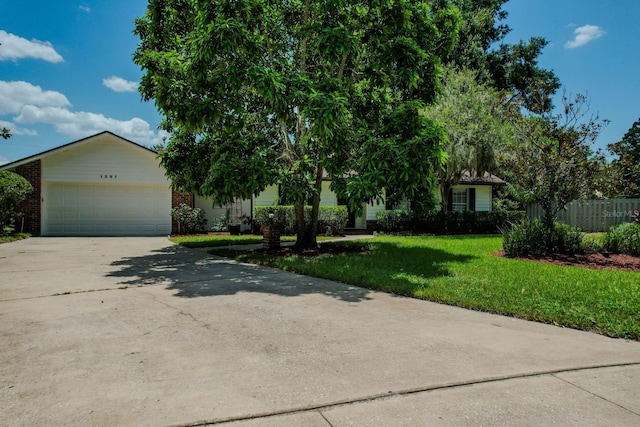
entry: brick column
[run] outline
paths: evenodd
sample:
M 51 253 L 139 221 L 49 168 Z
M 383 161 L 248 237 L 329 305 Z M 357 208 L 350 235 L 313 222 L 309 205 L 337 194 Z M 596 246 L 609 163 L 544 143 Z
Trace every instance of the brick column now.
M 280 240 L 281 232 L 279 226 L 270 226 L 266 225 L 262 226 L 263 240 L 263 248 L 266 250 L 272 250 L 280 248 Z
M 193 194 L 186 193 L 176 190 L 172 190 L 172 209 L 178 207 L 183 203 L 191 207 L 194 207 L 194 202 L 195 202 Z M 179 223 L 172 218 L 172 229 L 171 233 L 174 234 L 179 232 Z
M 42 206 L 41 161 L 37 160 L 17 167 L 15 172 L 29 181 L 33 188 L 33 192 L 22 202 L 18 206 L 18 210 L 23 213 L 24 226 L 23 231 L 36 235 L 40 235 L 41 231 Z M 19 219 L 16 225 L 16 231 L 21 231 L 22 223 L 22 219 Z

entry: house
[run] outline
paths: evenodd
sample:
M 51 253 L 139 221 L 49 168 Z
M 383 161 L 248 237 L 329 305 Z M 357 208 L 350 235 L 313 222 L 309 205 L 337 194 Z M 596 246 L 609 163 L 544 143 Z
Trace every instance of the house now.
M 1 166 L 0 169 L 13 171 L 23 176 L 32 184 L 34 192 L 19 206 L 24 215 L 20 228 L 25 231 L 46 236 L 65 236 L 168 235 L 177 226 L 171 222 L 170 209 L 182 202 L 192 203 L 193 197 L 172 190 L 154 151 L 109 132 L 104 132 Z
M 251 217 L 255 206 L 272 206 L 279 201 L 279 186 L 268 186 L 262 193 L 250 200 L 239 200 L 226 206 L 214 206 L 210 199 L 173 191 L 154 151 L 112 133 L 106 131 L 29 157 L 0 166 L 0 170 L 10 170 L 22 175 L 33 185 L 34 192 L 19 206 L 24 215 L 20 228 L 26 232 L 48 236 L 85 236 L 166 235 L 177 231 L 177 224 L 171 220 L 171 209 L 183 203 L 203 209 L 209 224 L 227 213 L 231 222 L 238 222 Z M 467 210 L 490 211 L 492 206 L 492 186 L 505 183 L 495 176 L 472 177 L 467 174 L 452 190 L 451 210 Z M 350 214 L 347 228 L 366 229 L 368 221 L 376 221 L 376 212 L 386 209 L 384 204 L 369 203 L 363 206 L 362 214 L 358 216 Z M 322 184 L 321 205 L 345 205 L 329 187 L 331 182 L 327 179 Z
M 491 211 L 493 203 L 493 187 L 505 185 L 505 181 L 486 172 L 482 177 L 473 176 L 467 171 L 462 177 L 459 183 L 451 189 L 448 210 L 455 211 Z M 228 215 L 230 221 L 234 222 L 250 216 L 255 206 L 272 206 L 277 204 L 279 199 L 279 188 L 276 184 L 267 188 L 256 197 L 250 200 L 240 200 L 224 206 L 214 206 L 209 199 L 195 195 L 194 206 L 202 209 L 205 213 L 209 224 L 224 215 Z M 384 204 L 379 204 L 372 202 L 363 206 L 362 212 L 358 217 L 350 212 L 346 228 L 366 229 L 368 222 L 376 221 L 376 212 L 390 208 Z M 327 177 L 322 183 L 320 206 L 329 206 L 346 205 L 330 188 L 330 181 Z M 398 209 L 409 209 L 406 202 L 392 208 Z M 438 191 L 436 197 L 439 203 L 440 195 Z M 245 229 L 251 228 L 247 225 Z

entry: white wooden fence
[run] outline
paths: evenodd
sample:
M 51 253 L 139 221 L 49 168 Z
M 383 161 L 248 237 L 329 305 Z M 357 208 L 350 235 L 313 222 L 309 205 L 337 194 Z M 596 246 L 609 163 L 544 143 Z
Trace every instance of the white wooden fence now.
M 640 199 L 608 199 L 606 200 L 586 200 L 574 201 L 568 204 L 565 209 L 558 213 L 556 219 L 571 225 L 576 226 L 586 232 L 599 232 L 606 231 L 612 226 L 620 223 L 632 221 L 632 216 L 635 211 L 640 208 Z M 539 205 L 536 204 L 527 206 L 527 214 L 528 218 L 543 218 L 543 212 Z

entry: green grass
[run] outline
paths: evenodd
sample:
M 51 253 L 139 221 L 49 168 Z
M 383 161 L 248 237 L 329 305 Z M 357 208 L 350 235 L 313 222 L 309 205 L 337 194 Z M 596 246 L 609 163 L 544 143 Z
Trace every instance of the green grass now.
M 14 233 L 16 234 L 12 234 L 4 236 L 0 236 L 0 244 L 4 243 L 8 243 L 24 239 L 31 237 L 32 236 L 28 233 Z
M 367 288 L 434 301 L 447 304 L 600 333 L 609 336 L 640 340 L 640 273 L 586 269 L 548 264 L 532 261 L 502 258 L 491 254 L 501 250 L 501 238 L 481 236 L 411 237 L 382 236 L 374 239 L 349 242 L 324 243 L 327 245 L 352 245 L 369 248 L 369 252 L 309 257 L 300 256 L 278 257 L 257 253 L 213 249 L 211 253 L 233 257 L 243 261 L 263 264 L 312 276 L 330 279 Z
M 262 235 L 189 235 L 187 236 L 173 236 L 169 239 L 173 242 L 183 246 L 191 248 L 214 247 L 250 244 L 258 244 L 262 243 Z M 282 236 L 280 241 L 287 242 L 294 242 L 296 238 L 295 236 Z M 330 237 L 318 236 L 319 241 L 328 239 Z

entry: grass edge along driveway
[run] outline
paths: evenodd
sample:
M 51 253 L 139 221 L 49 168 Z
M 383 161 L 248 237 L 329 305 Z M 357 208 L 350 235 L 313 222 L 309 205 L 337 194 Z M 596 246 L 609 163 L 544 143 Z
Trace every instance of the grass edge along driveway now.
M 636 340 L 640 340 L 640 274 L 632 272 L 588 269 L 548 264 L 535 261 L 501 258 L 492 254 L 502 249 L 502 238 L 493 236 L 417 236 L 413 237 L 379 236 L 374 239 L 346 242 L 327 242 L 322 245 L 345 245 L 369 249 L 365 252 L 334 255 L 325 254 L 313 257 L 298 256 L 279 257 L 257 252 L 247 252 L 224 249 L 213 249 L 210 253 L 230 257 L 243 262 L 257 263 L 311 276 L 328 279 L 371 289 L 482 311 L 594 332 L 609 336 Z

